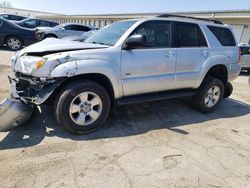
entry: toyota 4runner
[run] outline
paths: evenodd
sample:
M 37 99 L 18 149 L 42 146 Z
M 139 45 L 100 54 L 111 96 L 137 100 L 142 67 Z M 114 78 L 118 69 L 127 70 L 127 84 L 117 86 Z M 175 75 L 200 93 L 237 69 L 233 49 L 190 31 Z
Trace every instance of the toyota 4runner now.
M 108 117 L 111 107 L 124 104 L 188 96 L 192 96 L 193 103 L 196 108 L 205 113 L 213 111 L 225 97 L 229 97 L 233 89 L 230 81 L 234 80 L 239 75 L 241 68 L 240 63 L 240 52 L 231 27 L 215 20 L 206 20 L 187 17 L 168 15 L 163 15 L 153 18 L 128 20 L 116 22 L 100 30 L 84 42 L 67 41 L 50 38 L 28 47 L 18 52 L 12 59 L 12 67 L 15 74 L 15 78 L 9 78 L 12 86 L 12 99 L 6 99 L 1 105 L 0 118 L 2 130 L 8 130 L 22 123 L 28 119 L 26 114 L 31 115 L 26 105 L 33 107 L 53 103 L 55 117 L 58 123 L 73 133 L 78 134 L 88 133 L 95 130 L 103 124 Z M 12 117 L 11 121 L 6 119 Z

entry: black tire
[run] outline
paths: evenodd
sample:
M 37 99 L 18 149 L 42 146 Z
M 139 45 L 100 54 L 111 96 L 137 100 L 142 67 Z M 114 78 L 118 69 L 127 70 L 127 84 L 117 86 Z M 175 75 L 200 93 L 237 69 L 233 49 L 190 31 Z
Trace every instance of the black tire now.
M 45 35 L 44 39 L 45 38 L 59 38 L 54 34 L 49 34 Z
M 207 77 L 203 82 L 197 92 L 196 95 L 194 95 L 192 99 L 193 103 L 194 106 L 199 110 L 204 113 L 208 113 L 214 111 L 217 107 L 223 98 L 224 96 L 224 86 L 223 82 L 216 78 L 211 77 Z M 214 106 L 210 107 L 208 107 L 205 103 L 205 98 L 209 89 L 210 89 L 215 86 L 216 86 L 220 89 L 220 93 L 218 101 Z
M 226 98 L 230 97 L 233 91 L 233 85 L 229 82 L 228 82 L 225 88 L 224 98 Z
M 109 114 L 110 110 L 110 97 L 106 90 L 100 85 L 92 81 L 86 80 L 82 80 L 65 86 L 59 94 L 56 101 L 55 102 L 54 109 L 55 117 L 58 123 L 72 133 L 77 134 L 86 134 L 94 131 L 98 129 L 106 120 Z M 102 109 L 98 118 L 97 120 L 92 123 L 88 125 L 82 126 L 75 123 L 70 114 L 70 106 L 75 99 L 79 94 L 83 93 L 85 92 L 89 92 L 93 93 L 99 97 L 101 101 L 102 105 Z M 80 116 L 80 111 L 79 114 Z
M 21 38 L 14 36 L 10 36 L 6 38 L 5 42 L 8 49 L 16 51 L 22 49 L 23 45 L 23 42 Z M 10 41 L 15 41 L 16 45 L 13 43 Z

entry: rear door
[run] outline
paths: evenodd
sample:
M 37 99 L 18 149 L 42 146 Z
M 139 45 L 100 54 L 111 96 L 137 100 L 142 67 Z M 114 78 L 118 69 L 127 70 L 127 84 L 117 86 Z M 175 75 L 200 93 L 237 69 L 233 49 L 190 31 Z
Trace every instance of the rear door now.
M 207 42 L 203 33 L 199 25 L 191 23 L 181 22 L 175 22 L 174 26 L 175 34 L 175 44 L 177 56 L 176 67 L 176 89 L 189 88 L 193 88 L 197 84 L 203 64 L 209 56 L 209 50 Z

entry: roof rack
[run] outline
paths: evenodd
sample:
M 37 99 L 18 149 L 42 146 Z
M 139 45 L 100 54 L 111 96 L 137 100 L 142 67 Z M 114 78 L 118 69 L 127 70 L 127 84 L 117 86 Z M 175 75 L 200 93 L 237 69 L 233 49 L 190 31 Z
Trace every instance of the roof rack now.
M 215 24 L 219 24 L 223 25 L 223 23 L 221 21 L 213 19 L 198 18 L 197 17 L 185 16 L 180 15 L 168 14 L 163 14 L 156 17 L 165 18 L 175 17 L 178 18 L 183 18 L 196 20 L 207 21 L 214 22 Z

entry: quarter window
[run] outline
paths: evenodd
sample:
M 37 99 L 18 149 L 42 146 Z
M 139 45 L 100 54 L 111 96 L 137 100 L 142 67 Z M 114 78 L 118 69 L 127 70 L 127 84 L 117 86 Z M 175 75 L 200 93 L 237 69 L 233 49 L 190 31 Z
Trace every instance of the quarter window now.
M 177 47 L 206 47 L 208 46 L 205 38 L 203 33 L 198 25 L 189 23 L 186 23 L 176 22 L 176 39 Z
M 137 34 L 143 35 L 146 36 L 146 41 L 143 47 L 150 48 L 166 48 L 171 47 L 171 29 L 170 22 L 166 21 L 151 21 L 144 23 L 137 28 L 133 33 L 132 35 Z
M 236 43 L 233 36 L 231 31 L 229 30 L 231 29 L 219 27 L 213 26 L 208 26 L 209 30 L 213 33 L 220 43 L 224 46 L 236 46 Z

